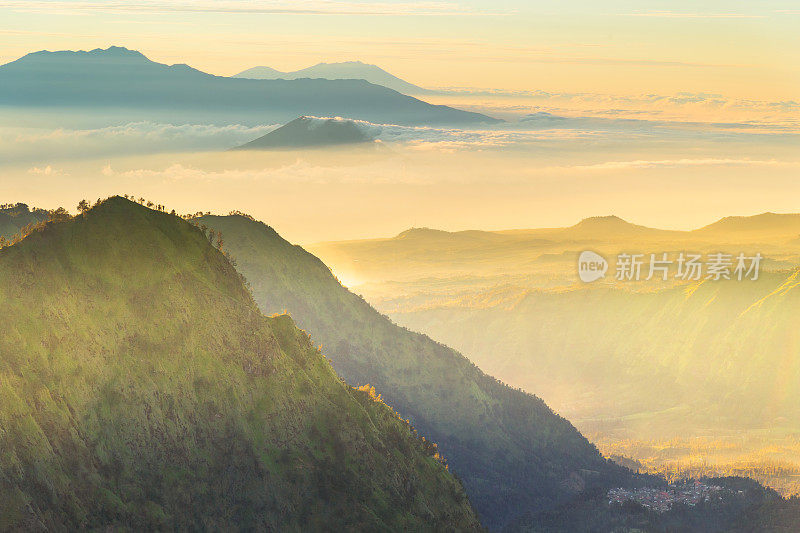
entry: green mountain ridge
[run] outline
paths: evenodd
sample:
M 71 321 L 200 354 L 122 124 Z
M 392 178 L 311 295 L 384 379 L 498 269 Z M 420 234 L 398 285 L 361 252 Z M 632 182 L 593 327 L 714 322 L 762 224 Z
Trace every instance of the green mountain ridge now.
M 397 414 L 366 392 L 349 388 L 288 316 L 264 317 L 229 260 L 211 245 L 201 230 L 178 218 L 114 197 L 71 220 L 43 224 L 19 242 L 0 251 L 0 400 L 0 530 L 59 531 L 86 529 L 141 530 L 376 530 L 465 531 L 481 529 L 461 485 L 436 458 L 436 446 L 417 437 Z
M 227 249 L 250 284 L 256 300 L 264 313 L 290 311 L 295 321 L 323 346 L 338 373 L 350 384 L 373 384 L 400 414 L 408 417 L 420 432 L 437 443 L 454 471 L 458 474 L 487 527 L 498 529 L 521 513 L 554 507 L 591 487 L 603 487 L 630 481 L 630 472 L 603 459 L 597 451 L 569 422 L 556 414 L 539 398 L 513 389 L 488 376 L 455 351 L 427 337 L 401 328 L 369 306 L 363 299 L 343 288 L 321 260 L 282 239 L 272 228 L 241 216 L 204 216 L 197 221 L 223 234 Z

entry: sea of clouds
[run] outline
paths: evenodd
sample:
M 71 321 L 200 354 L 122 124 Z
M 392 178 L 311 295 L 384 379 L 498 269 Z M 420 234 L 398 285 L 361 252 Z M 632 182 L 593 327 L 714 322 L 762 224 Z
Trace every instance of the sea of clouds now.
M 406 151 L 439 151 L 451 153 L 461 151 L 507 151 L 511 153 L 540 153 L 544 150 L 575 150 L 581 147 L 641 148 L 671 146 L 682 146 L 694 150 L 698 145 L 719 146 L 760 146 L 784 149 L 800 146 L 800 131 L 793 126 L 749 123 L 711 123 L 556 115 L 546 112 L 536 112 L 499 125 L 471 128 L 454 128 L 379 124 L 337 117 L 306 117 L 311 127 L 317 127 L 327 121 L 334 120 L 351 122 L 369 138 L 387 149 L 397 148 Z M 252 127 L 239 124 L 222 125 L 206 124 L 170 124 L 151 121 L 140 121 L 94 128 L 56 128 L 0 126 L 0 164 L 44 169 L 55 162 L 66 160 L 132 156 L 166 153 L 206 153 L 223 152 L 253 140 L 278 128 L 280 124 L 265 124 Z

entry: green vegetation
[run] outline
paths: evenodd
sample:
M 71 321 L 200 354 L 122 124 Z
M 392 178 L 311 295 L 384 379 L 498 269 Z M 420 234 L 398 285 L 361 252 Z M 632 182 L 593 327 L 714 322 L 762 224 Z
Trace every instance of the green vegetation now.
M 197 221 L 224 235 L 225 246 L 250 284 L 257 302 L 265 314 L 288 311 L 330 357 L 337 372 L 351 385 L 372 384 L 401 415 L 409 418 L 422 435 L 436 442 L 455 473 L 460 477 L 486 525 L 497 529 L 523 512 L 551 508 L 592 487 L 607 487 L 629 481 L 630 472 L 603 459 L 598 452 L 568 421 L 555 414 L 541 399 L 511 388 L 488 376 L 455 351 L 426 337 L 399 327 L 340 285 L 321 260 L 282 239 L 271 227 L 239 215 L 226 217 L 204 216 Z
M 437 458 L 435 447 L 415 435 L 406 422 L 369 392 L 350 388 L 337 377 L 329 363 L 288 316 L 263 317 L 228 259 L 211 245 L 200 229 L 176 216 L 144 208 L 121 198 L 111 198 L 71 220 L 42 224 L 23 240 L 0 251 L 0 479 L 0 530 L 315 530 L 475 530 L 481 528 L 460 484 Z

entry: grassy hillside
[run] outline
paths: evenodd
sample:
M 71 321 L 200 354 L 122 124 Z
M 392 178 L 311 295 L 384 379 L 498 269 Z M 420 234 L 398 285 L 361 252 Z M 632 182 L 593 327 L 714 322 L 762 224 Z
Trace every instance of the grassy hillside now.
M 269 227 L 241 216 L 218 217 L 206 216 L 198 221 L 223 234 L 226 249 L 234 256 L 239 269 L 249 281 L 258 304 L 266 314 L 288 310 L 296 320 L 329 355 L 337 371 L 351 384 L 372 384 L 380 390 L 388 403 L 404 416 L 409 416 L 421 433 L 437 442 L 452 468 L 459 475 L 486 524 L 497 528 L 522 513 L 551 507 L 588 488 L 622 482 L 629 473 L 605 461 L 593 446 L 567 421 L 552 412 L 539 398 L 510 388 L 483 373 L 460 354 L 422 335 L 400 328 L 341 286 L 322 262 L 299 247 L 290 244 Z
M 0 466 L 0 530 L 66 530 L 89 529 L 176 530 L 472 530 L 480 528 L 462 487 L 436 457 L 435 446 L 416 437 L 405 422 L 367 391 L 352 390 L 337 377 L 329 363 L 287 316 L 263 317 L 228 259 L 211 245 L 200 230 L 174 216 L 150 210 L 115 197 L 72 220 L 47 225 L 0 252 Z

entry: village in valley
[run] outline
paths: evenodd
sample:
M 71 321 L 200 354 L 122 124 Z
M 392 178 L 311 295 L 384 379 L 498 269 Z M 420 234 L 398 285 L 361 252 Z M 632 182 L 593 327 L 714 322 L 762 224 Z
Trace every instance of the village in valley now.
M 668 511 L 677 503 L 693 507 L 699 503 L 713 498 L 722 499 L 723 495 L 722 487 L 715 485 L 708 485 L 696 480 L 680 484 L 673 485 L 666 489 L 652 488 L 643 488 L 629 489 L 619 488 L 611 489 L 608 493 L 608 505 L 619 504 L 631 501 L 641 505 L 646 508 L 660 513 Z

